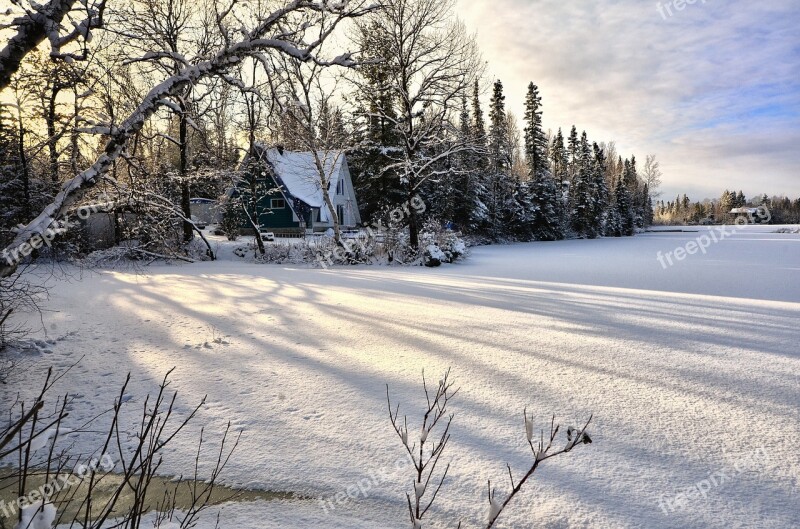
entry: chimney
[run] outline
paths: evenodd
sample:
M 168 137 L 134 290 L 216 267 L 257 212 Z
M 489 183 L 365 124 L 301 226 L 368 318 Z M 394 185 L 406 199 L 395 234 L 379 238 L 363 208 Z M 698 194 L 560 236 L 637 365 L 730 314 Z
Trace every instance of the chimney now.
M 280 144 L 276 146 L 278 151 L 281 156 L 283 156 L 285 149 L 283 145 Z

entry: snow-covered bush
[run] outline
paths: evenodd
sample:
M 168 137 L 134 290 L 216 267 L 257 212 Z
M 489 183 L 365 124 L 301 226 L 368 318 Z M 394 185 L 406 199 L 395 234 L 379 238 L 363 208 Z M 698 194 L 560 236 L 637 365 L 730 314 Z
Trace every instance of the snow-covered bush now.
M 441 250 L 437 244 L 432 243 L 425 246 L 423 252 L 423 264 L 428 267 L 437 267 L 447 260 L 446 254 Z
M 410 235 L 406 229 L 395 224 L 392 224 L 386 229 L 384 237 L 384 247 L 387 261 L 391 264 L 410 264 L 414 262 L 418 256 L 410 247 Z
M 465 241 L 455 232 L 451 230 L 443 228 L 438 222 L 432 220 L 426 222 L 420 235 L 422 259 L 422 263 L 426 266 L 433 267 L 441 265 L 443 263 L 452 263 L 466 255 L 467 251 L 467 247 Z

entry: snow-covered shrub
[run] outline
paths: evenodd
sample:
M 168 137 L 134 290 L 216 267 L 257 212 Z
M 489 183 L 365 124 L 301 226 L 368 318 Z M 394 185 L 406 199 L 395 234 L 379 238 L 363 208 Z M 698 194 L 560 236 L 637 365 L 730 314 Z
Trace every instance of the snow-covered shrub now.
M 451 230 L 442 228 L 441 224 L 432 220 L 426 222 L 420 235 L 420 244 L 422 252 L 422 263 L 426 266 L 438 266 L 443 263 L 452 263 L 467 254 L 467 247 L 465 241 L 459 237 L 459 235 Z
M 447 260 L 447 257 L 437 244 L 431 243 L 424 247 L 423 254 L 423 264 L 428 267 L 437 267 Z
M 388 263 L 393 264 L 409 264 L 418 258 L 416 254 L 410 247 L 410 237 L 407 229 L 392 223 L 385 231 L 383 239 L 383 244 L 386 258 Z
M 411 248 L 408 230 L 401 227 L 390 227 L 380 232 L 366 229 L 354 236 L 343 237 L 338 246 L 333 237 L 325 235 L 317 235 L 295 240 L 278 240 L 264 245 L 264 254 L 260 253 L 252 238 L 234 250 L 234 254 L 243 259 L 252 259 L 257 262 L 277 264 L 306 264 L 326 268 L 331 266 L 368 264 L 373 265 L 418 265 L 437 266 L 442 263 L 451 263 L 466 254 L 466 243 L 452 231 L 440 230 L 436 233 L 423 231 L 420 249 Z

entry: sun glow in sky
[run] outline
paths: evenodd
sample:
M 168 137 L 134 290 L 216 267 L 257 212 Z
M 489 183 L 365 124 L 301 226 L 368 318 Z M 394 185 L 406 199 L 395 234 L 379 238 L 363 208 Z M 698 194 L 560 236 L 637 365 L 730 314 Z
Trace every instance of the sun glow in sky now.
M 642 163 L 646 154 L 655 153 L 662 164 L 664 200 L 685 192 L 693 199 L 718 197 L 724 188 L 742 189 L 749 196 L 764 193 L 800 197 L 800 8 L 797 0 L 695 0 L 692 4 L 678 0 L 602 0 L 566 2 L 562 0 L 459 0 L 458 11 L 470 30 L 475 31 L 488 64 L 487 78 L 503 80 L 510 109 L 521 116 L 526 86 L 531 80 L 538 84 L 543 94 L 545 127 L 569 129 L 573 123 L 595 141 L 615 140 L 622 156 L 635 154 Z

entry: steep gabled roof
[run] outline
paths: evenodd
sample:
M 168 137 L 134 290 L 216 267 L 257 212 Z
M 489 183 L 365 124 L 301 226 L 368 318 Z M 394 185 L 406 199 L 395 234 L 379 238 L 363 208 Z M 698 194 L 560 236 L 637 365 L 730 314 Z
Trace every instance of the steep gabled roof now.
M 268 148 L 261 144 L 257 144 L 258 155 L 260 159 L 266 161 L 272 168 L 278 185 L 283 187 L 285 192 L 293 198 L 298 199 L 313 208 L 319 208 L 321 213 L 321 220 L 327 221 L 328 213 L 325 205 L 321 187 L 319 175 L 312 152 L 305 152 L 281 151 L 277 148 Z M 334 194 L 341 176 L 341 171 L 345 156 L 343 152 L 330 152 L 319 154 L 323 158 L 325 173 L 330 177 L 329 193 Z

